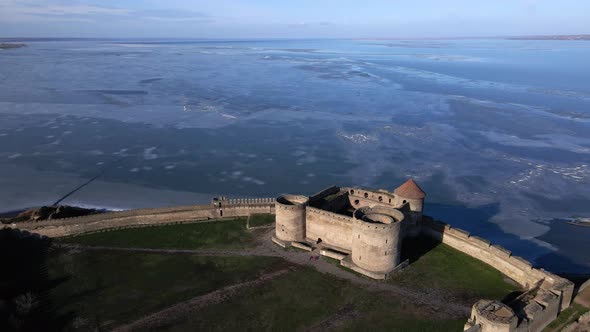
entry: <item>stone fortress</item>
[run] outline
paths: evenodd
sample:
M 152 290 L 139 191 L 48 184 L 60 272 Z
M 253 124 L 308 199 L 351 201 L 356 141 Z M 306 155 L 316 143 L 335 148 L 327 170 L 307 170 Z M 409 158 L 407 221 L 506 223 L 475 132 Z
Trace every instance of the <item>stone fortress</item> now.
M 507 304 L 497 301 L 481 300 L 473 305 L 471 316 L 466 323 L 464 330 L 471 332 L 525 332 L 540 331 L 557 318 L 559 313 L 569 307 L 573 297 L 574 283 L 542 269 L 533 268 L 529 262 L 519 257 L 512 256 L 510 251 L 459 229 L 423 216 L 425 193 L 411 178 L 392 192 L 381 190 L 373 191 L 355 188 L 330 187 L 312 196 L 284 195 L 277 197 L 275 204 L 276 221 L 273 242 L 283 247 L 292 246 L 307 250 L 319 249 L 322 255 L 338 259 L 341 265 L 374 279 L 385 279 L 391 274 L 403 269 L 409 262 L 400 262 L 402 242 L 404 238 L 422 235 L 433 238 L 492 266 L 522 286 L 525 292 Z
M 544 270 L 533 267 L 531 263 L 500 246 L 424 215 L 423 210 L 425 194 L 413 180 L 409 180 L 394 191 L 331 187 L 311 196 L 283 195 L 276 198 L 248 198 L 240 199 L 214 198 L 210 204 L 114 212 L 64 219 L 4 225 L 43 236 L 58 237 L 109 230 L 179 223 L 207 221 L 222 218 L 244 217 L 254 214 L 276 214 L 276 220 L 273 241 L 283 247 L 292 246 L 307 250 L 318 250 L 322 255 L 340 260 L 340 264 L 374 279 L 385 279 L 409 263 L 400 261 L 401 243 L 405 237 L 424 236 L 434 239 L 483 262 L 493 267 L 520 285 L 524 291 L 521 295 L 507 303 L 483 299 L 475 303 L 463 330 L 471 332 L 511 332 L 540 331 L 555 319 L 564 310 L 570 306 L 574 293 L 574 284 L 570 281 Z
M 291 195 L 284 195 L 277 198 L 275 207 L 276 219 L 276 231 L 273 241 L 283 247 L 292 245 L 305 249 L 311 249 L 317 245 L 321 246 L 321 253 L 341 260 L 341 264 L 360 273 L 375 279 L 386 279 L 389 274 L 404 267 L 408 262 L 400 262 L 401 241 L 407 236 L 419 236 L 425 194 L 413 180 L 409 180 L 391 193 L 384 190 L 372 191 L 354 188 L 330 187 L 311 197 Z

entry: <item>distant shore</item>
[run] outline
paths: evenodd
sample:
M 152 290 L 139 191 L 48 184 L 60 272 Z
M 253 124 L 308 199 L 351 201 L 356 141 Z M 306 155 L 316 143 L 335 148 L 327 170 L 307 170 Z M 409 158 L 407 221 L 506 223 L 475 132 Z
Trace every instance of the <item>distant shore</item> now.
M 0 49 L 12 49 L 25 47 L 27 46 L 26 44 L 18 43 L 0 43 Z
M 515 40 L 590 40 L 590 35 L 542 35 L 540 36 L 525 36 L 509 37 L 506 39 Z

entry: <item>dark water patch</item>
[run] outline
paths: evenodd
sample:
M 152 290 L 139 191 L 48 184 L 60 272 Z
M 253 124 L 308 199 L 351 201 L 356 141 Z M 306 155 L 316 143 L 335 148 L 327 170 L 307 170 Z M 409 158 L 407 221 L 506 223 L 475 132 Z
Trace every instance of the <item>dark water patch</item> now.
M 116 95 L 147 95 L 148 93 L 147 91 L 139 90 L 84 90 L 82 91 L 93 92 L 98 92 L 103 94 Z
M 459 203 L 457 197 L 457 193 L 454 188 L 454 186 L 449 185 L 447 177 L 445 173 L 441 172 L 436 172 L 428 178 L 420 180 L 420 185 L 428 194 L 428 200 L 436 202 L 450 204 L 455 204 Z
M 590 274 L 590 227 L 577 226 L 566 223 L 566 220 L 560 219 L 554 219 L 549 222 L 550 231 L 537 238 L 551 244 L 559 249 L 555 252 L 551 252 L 537 259 L 538 265 L 547 266 L 553 271 L 564 273 L 585 273 Z
M 466 175 L 460 176 L 455 177 L 455 180 L 463 185 L 471 192 L 479 192 L 483 189 L 488 188 L 490 184 L 483 176 L 477 175 Z
M 151 79 L 147 79 L 141 80 L 138 82 L 141 84 L 146 84 L 151 83 L 162 80 L 164 78 L 149 78 Z
M 590 215 L 590 206 L 588 198 L 578 195 L 568 195 L 557 198 L 550 198 L 539 194 L 528 192 L 523 192 L 523 195 L 534 201 L 539 209 L 549 212 L 560 211 L 571 211 L 571 215 L 566 217 L 571 217 L 576 214 L 581 213 Z

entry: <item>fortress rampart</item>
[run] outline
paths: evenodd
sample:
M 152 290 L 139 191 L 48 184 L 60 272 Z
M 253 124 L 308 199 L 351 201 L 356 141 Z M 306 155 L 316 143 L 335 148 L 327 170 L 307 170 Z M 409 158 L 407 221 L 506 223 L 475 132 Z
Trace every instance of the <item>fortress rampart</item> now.
M 519 324 L 514 328 L 512 319 L 490 321 L 478 315 L 475 306 L 481 305 L 481 301 L 475 304 L 472 316 L 465 325 L 465 330 L 474 331 L 540 331 L 556 318 L 559 313 L 569 307 L 573 297 L 574 283 L 542 269 L 534 268 L 531 263 L 520 257 L 512 255 L 511 251 L 475 236 L 471 236 L 468 232 L 460 229 L 454 228 L 447 224 L 424 217 L 422 230 L 424 234 L 436 239 L 493 267 L 518 283 L 524 288 L 535 291 L 520 299 L 519 310 L 514 314 Z
M 349 254 L 352 249 L 352 225 L 353 219 L 350 217 L 308 206 L 306 220 L 307 227 L 306 238 L 308 242 L 315 242 L 320 238 L 324 244 Z
M 274 213 L 275 208 L 274 199 L 265 198 L 239 199 L 226 201 L 221 206 L 215 205 L 200 205 L 133 210 L 104 213 L 78 217 L 36 222 L 26 222 L 3 226 L 7 227 L 17 227 L 21 230 L 31 232 L 50 237 L 60 237 L 100 231 L 104 229 L 138 227 L 162 224 L 188 222 L 223 217 L 240 217 L 258 213 Z

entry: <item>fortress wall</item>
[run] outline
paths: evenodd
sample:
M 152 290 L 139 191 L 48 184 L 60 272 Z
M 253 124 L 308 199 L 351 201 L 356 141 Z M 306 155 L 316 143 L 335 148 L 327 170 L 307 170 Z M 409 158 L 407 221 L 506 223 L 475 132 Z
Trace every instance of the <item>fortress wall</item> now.
M 366 270 L 376 272 L 386 272 L 390 271 L 398 265 L 400 260 L 400 234 L 401 222 L 393 222 L 390 224 L 386 224 L 366 222 L 355 218 L 353 222 L 352 245 L 352 262 L 358 266 Z
M 532 307 L 534 306 L 542 310 L 535 311 L 529 318 L 528 324 L 527 324 L 529 331 L 541 331 L 554 320 L 557 318 L 559 312 L 560 302 L 558 296 L 549 292 L 544 292 L 540 291 L 538 296 L 528 305 Z M 527 309 L 525 306 L 525 311 Z
M 386 192 L 375 192 L 362 189 L 354 188 L 342 188 L 350 193 L 349 194 L 350 205 L 356 208 L 366 206 L 373 207 L 377 205 L 389 206 L 394 208 L 399 206 L 393 194 Z M 382 201 L 379 201 L 379 197 L 381 197 Z M 359 204 L 355 204 L 358 199 Z
M 275 205 L 276 218 L 275 231 L 275 235 L 279 240 L 289 242 L 302 241 L 305 239 L 306 231 L 306 209 L 308 202 L 308 198 L 304 196 L 283 195 L 277 198 Z
M 479 260 L 490 265 L 504 274 L 517 282 L 527 289 L 532 287 L 542 280 L 544 281 L 541 287 L 544 289 L 548 289 L 560 295 L 560 311 L 568 308 L 571 302 L 574 286 L 572 282 L 541 269 L 533 268 L 531 263 L 520 257 L 515 256 L 508 250 L 498 245 L 494 245 L 489 242 L 478 237 L 472 236 L 464 230 L 453 228 L 449 225 L 428 219 L 423 219 L 423 233 Z
M 44 221 L 40 222 L 31 222 L 19 223 L 12 225 L 4 225 L 4 227 L 12 227 L 50 237 L 60 237 L 98 231 L 113 228 L 122 228 L 183 222 L 219 218 L 220 214 L 220 209 L 209 205 L 194 205 L 196 206 L 174 207 L 155 209 L 144 209 L 115 212 L 78 217 Z M 253 213 L 274 213 L 274 204 L 266 204 L 256 203 L 251 205 L 231 206 L 222 209 L 224 217 L 230 217 L 247 216 Z
M 353 219 L 350 217 L 322 210 L 308 206 L 306 212 L 306 238 L 310 241 L 316 242 L 319 237 L 327 245 L 348 251 L 352 250 L 352 223 Z

